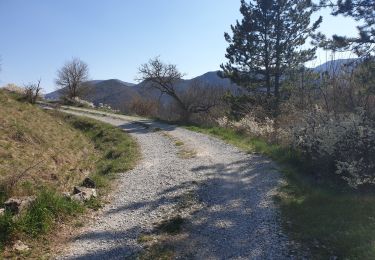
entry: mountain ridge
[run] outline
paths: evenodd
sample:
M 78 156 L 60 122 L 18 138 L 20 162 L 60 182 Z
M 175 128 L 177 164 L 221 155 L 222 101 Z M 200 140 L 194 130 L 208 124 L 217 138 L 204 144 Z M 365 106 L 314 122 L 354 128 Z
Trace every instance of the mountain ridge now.
M 167 103 L 171 101 L 171 98 L 165 95 L 161 96 L 158 90 L 148 87 L 150 85 L 146 82 L 134 83 L 127 82 L 117 79 L 110 79 L 106 80 L 93 80 L 85 82 L 87 89 L 87 94 L 84 99 L 93 103 L 96 105 L 103 104 L 107 104 L 114 108 L 127 112 L 127 109 L 132 101 L 136 99 L 151 100 L 159 100 L 163 103 Z M 240 93 L 242 89 L 227 78 L 223 78 L 219 75 L 221 71 L 210 71 L 201 75 L 188 79 L 182 79 L 176 83 L 176 91 L 182 91 L 186 89 L 195 82 L 199 82 L 206 85 L 220 87 L 233 93 Z M 329 61 L 314 68 L 309 68 L 318 73 L 322 73 L 326 72 L 330 73 L 339 70 L 348 63 L 348 66 L 353 66 L 357 59 L 339 59 L 337 60 Z M 60 98 L 61 94 L 61 89 L 47 94 L 46 93 L 45 98 L 55 100 Z

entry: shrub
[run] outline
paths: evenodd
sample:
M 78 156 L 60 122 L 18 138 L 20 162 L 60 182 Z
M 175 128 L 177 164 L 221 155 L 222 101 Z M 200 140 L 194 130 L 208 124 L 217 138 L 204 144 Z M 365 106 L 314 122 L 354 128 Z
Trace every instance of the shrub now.
M 26 101 L 34 105 L 40 96 L 40 93 L 42 89 L 40 85 L 41 81 L 40 79 L 38 82 L 39 83 L 31 83 L 27 85 L 25 85 L 23 94 Z
M 8 241 L 9 243 L 9 238 L 11 235 L 14 228 L 14 222 L 10 213 L 6 212 L 4 215 L 0 216 L 0 250 L 3 249 L 3 248 Z
M 348 183 L 351 187 L 356 188 L 361 185 L 375 183 L 375 131 L 371 122 L 362 111 L 338 115 L 327 112 L 317 107 L 312 111 L 305 114 L 301 123 L 296 125 L 292 129 L 292 137 L 294 147 L 300 150 L 306 159 L 312 163 L 314 172 L 319 175 L 324 174 L 328 175 L 337 174 Z
M 247 134 L 253 137 L 260 137 L 264 138 L 268 141 L 273 141 L 277 133 L 277 129 L 276 129 L 274 120 L 267 117 L 263 120 L 257 118 L 252 114 L 248 114 L 238 121 L 230 121 L 227 117 L 223 117 L 216 120 L 220 127 L 232 128 L 236 130 Z
M 366 120 L 362 120 L 358 122 L 354 121 L 352 125 L 348 128 L 335 145 L 335 151 L 336 173 L 340 175 L 343 179 L 347 181 L 350 186 L 355 187 L 366 184 L 375 184 L 375 129 L 370 126 Z

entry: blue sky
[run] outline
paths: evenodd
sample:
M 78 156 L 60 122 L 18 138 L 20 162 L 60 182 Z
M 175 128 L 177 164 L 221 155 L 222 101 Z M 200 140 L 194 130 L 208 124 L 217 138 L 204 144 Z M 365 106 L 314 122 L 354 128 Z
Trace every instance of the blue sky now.
M 79 57 L 89 65 L 91 79 L 105 79 L 116 78 L 133 83 L 140 64 L 147 62 L 149 58 L 160 55 L 162 60 L 176 64 L 181 71 L 187 73 L 186 78 L 191 78 L 213 70 L 218 70 L 221 63 L 225 62 L 225 50 L 227 46 L 223 36 L 225 31 L 230 31 L 230 25 L 242 17 L 239 12 L 240 0 L 98 0 L 0 0 L 0 20 L 1 28 L 0 53 L 2 68 L 0 75 L 0 86 L 11 82 L 21 85 L 41 78 L 45 93 L 55 89 L 54 82 L 56 70 L 73 57 Z M 320 30 L 329 35 L 334 34 L 356 35 L 355 22 L 345 18 L 334 18 L 326 11 L 321 13 L 325 20 Z M 317 60 L 312 65 L 317 65 L 327 60 L 327 53 L 319 51 Z

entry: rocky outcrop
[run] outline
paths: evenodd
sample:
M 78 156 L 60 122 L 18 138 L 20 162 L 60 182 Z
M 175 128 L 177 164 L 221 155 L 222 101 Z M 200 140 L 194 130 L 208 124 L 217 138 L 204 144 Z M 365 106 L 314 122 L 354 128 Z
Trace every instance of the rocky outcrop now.
M 25 252 L 30 250 L 29 246 L 28 246 L 21 241 L 19 240 L 17 240 L 14 244 L 12 248 L 13 248 L 13 250 L 20 253 Z
M 96 184 L 91 178 L 87 177 L 86 177 L 83 181 L 81 186 L 87 188 L 96 188 Z
M 83 187 L 74 187 L 73 196 L 72 194 L 71 199 L 80 202 L 84 202 L 88 201 L 93 198 L 95 198 L 97 197 L 97 193 L 96 189 Z
M 8 199 L 4 204 L 5 210 L 10 212 L 13 214 L 18 214 L 25 210 L 26 209 L 36 200 L 36 197 L 34 196 L 29 196 L 31 197 L 26 197 L 12 198 Z

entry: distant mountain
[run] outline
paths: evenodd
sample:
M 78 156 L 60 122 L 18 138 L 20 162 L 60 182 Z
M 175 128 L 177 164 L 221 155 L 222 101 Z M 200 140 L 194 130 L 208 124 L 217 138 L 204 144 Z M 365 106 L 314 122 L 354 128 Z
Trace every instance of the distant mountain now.
M 222 71 L 211 71 L 213 72 L 208 72 L 202 75 L 192 79 L 193 80 L 197 80 L 203 83 L 214 85 L 222 86 L 229 89 L 233 88 L 237 88 L 238 86 L 231 82 L 231 80 L 227 78 L 223 78 L 219 76 L 221 72 Z
M 84 84 L 87 89 L 86 93 L 90 93 L 84 98 L 95 103 L 101 103 L 96 101 L 100 99 L 105 99 L 105 97 L 114 94 L 121 92 L 125 89 L 134 87 L 136 84 L 126 82 L 116 79 L 111 79 L 107 80 L 94 80 L 88 81 Z M 57 90 L 52 92 L 45 95 L 46 99 L 56 100 L 60 98 L 63 90 Z
M 313 69 L 314 72 L 320 73 L 327 72 L 331 74 L 332 73 L 336 73 L 341 71 L 346 68 L 349 68 L 351 71 L 360 61 L 360 59 L 350 58 L 352 59 L 339 59 L 326 62 L 314 68 Z
M 98 105 L 101 103 L 109 105 L 114 108 L 127 112 L 130 103 L 137 98 L 144 99 L 158 100 L 165 104 L 171 101 L 171 97 L 165 95 L 161 95 L 160 91 L 150 87 L 149 83 L 142 82 L 138 84 L 130 83 L 115 79 L 110 79 L 108 80 L 94 80 L 86 82 L 87 92 L 88 93 L 84 99 Z M 177 91 L 181 92 L 185 90 L 195 82 L 199 82 L 214 87 L 216 86 L 232 92 L 233 93 L 239 93 L 243 92 L 240 87 L 233 83 L 232 83 L 230 79 L 220 77 L 220 71 L 212 71 L 191 79 L 181 79 L 175 86 Z M 328 71 L 329 73 L 336 72 L 344 68 L 344 66 L 350 66 L 353 68 L 358 63 L 359 59 L 341 59 L 327 62 L 312 69 L 316 72 L 321 73 Z M 61 90 L 58 90 L 45 95 L 45 99 L 59 99 L 61 95 Z
M 103 104 L 107 104 L 111 105 L 114 98 L 119 96 L 123 97 L 123 102 L 128 102 L 133 99 L 137 96 L 140 96 L 135 88 L 136 85 L 132 83 L 128 83 L 117 79 L 109 79 L 111 80 L 91 81 L 86 83 L 87 89 L 87 94 L 84 99 L 93 103 L 96 105 Z
M 166 95 L 161 96 L 159 91 L 150 87 L 148 83 L 143 82 L 136 84 L 126 82 L 116 79 L 112 79 L 108 80 L 93 80 L 85 83 L 87 94 L 84 99 L 98 105 L 101 103 L 110 105 L 111 107 L 125 111 L 128 104 L 136 98 L 145 99 L 157 99 L 164 103 L 170 102 L 171 98 Z M 214 71 L 212 72 L 208 72 L 200 76 L 188 80 L 182 79 L 175 86 L 178 91 L 184 91 L 194 82 L 198 82 L 212 86 L 222 87 L 223 88 L 230 91 L 236 91 L 240 88 L 228 79 L 221 78 L 218 71 Z M 58 90 L 45 95 L 46 99 L 56 100 L 60 98 L 62 91 Z

